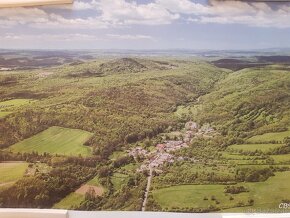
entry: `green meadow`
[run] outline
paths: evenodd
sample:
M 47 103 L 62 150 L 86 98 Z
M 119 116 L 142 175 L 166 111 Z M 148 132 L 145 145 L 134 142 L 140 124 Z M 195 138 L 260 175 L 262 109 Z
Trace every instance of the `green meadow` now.
M 249 151 L 253 152 L 257 150 L 264 152 L 270 151 L 271 149 L 278 148 L 284 145 L 278 144 L 235 144 L 237 145 L 232 145 L 228 147 L 228 149 L 239 150 L 245 151 Z
M 276 163 L 289 163 L 290 161 L 290 154 L 283 154 L 279 155 L 270 155 L 271 159 L 272 157 Z
M 129 179 L 129 176 L 125 174 L 118 173 L 114 173 L 112 177 L 111 176 L 111 180 L 115 190 L 117 190 L 121 189 L 122 186 L 126 185 Z
M 269 178 L 266 182 L 248 183 L 240 183 L 238 184 L 246 187 L 249 192 L 245 192 L 238 194 L 230 194 L 224 193 L 224 189 L 225 185 L 185 185 L 175 186 L 154 190 L 152 192 L 153 198 L 160 204 L 162 208 L 172 209 L 173 208 L 193 208 L 197 209 L 200 208 L 205 209 L 212 205 L 213 206 L 222 209 L 234 208 L 239 207 L 239 212 L 244 210 L 239 206 L 244 205 L 245 207 L 250 199 L 254 200 L 253 208 L 278 209 L 278 205 L 285 199 L 288 199 L 290 193 L 289 184 L 289 180 L 290 172 L 285 172 L 281 173 L 276 173 L 276 176 Z M 271 190 L 271 194 L 269 194 L 269 190 Z
M 287 131 L 279 132 L 266 133 L 261 135 L 257 135 L 252 137 L 247 140 L 250 143 L 261 143 L 266 142 L 277 141 L 281 143 L 283 143 L 283 141 L 286 137 L 290 137 L 290 130 Z
M 74 192 L 64 198 L 59 202 L 54 205 L 53 208 L 56 209 L 74 209 L 75 207 L 79 206 L 81 202 L 85 200 L 85 196 L 81 194 L 78 194 Z
M 0 185 L 5 183 L 9 183 L 14 182 L 23 177 L 26 170 L 28 166 L 28 163 L 14 162 L 10 162 L 8 163 L 0 163 Z
M 14 100 L 9 100 L 1 102 L 0 103 L 0 118 L 12 113 L 16 110 L 28 104 L 35 102 L 35 100 L 27 99 L 12 99 Z
M 29 153 L 33 152 L 44 153 L 67 155 L 76 156 L 80 155 L 85 156 L 91 156 L 91 148 L 83 145 L 93 134 L 86 131 L 76 129 L 72 129 L 60 127 L 51 127 L 44 131 L 29 138 L 19 142 L 13 145 L 9 148 L 12 152 Z

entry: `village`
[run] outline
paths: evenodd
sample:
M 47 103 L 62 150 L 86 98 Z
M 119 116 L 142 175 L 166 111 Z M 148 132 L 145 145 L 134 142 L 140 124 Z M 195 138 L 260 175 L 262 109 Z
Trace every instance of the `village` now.
M 164 143 L 156 144 L 153 150 L 149 151 L 142 147 L 136 147 L 128 151 L 129 155 L 135 159 L 144 160 L 141 166 L 137 170 L 137 172 L 141 172 L 150 171 L 154 170 L 157 174 L 162 172 L 162 166 L 167 163 L 174 163 L 175 161 L 179 161 L 188 160 L 193 162 L 197 162 L 198 160 L 192 158 L 190 159 L 186 157 L 180 156 L 175 156 L 174 151 L 189 147 L 190 143 L 196 138 L 203 137 L 212 137 L 217 133 L 214 129 L 208 125 L 203 125 L 201 128 L 196 122 L 190 121 L 185 124 L 184 133 L 180 134 L 177 140 L 164 140 Z

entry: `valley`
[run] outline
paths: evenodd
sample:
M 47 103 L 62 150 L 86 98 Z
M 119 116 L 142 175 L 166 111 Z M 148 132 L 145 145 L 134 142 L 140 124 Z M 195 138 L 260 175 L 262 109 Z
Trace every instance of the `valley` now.
M 256 209 L 277 210 L 280 203 L 289 201 L 290 155 L 290 88 L 289 63 L 287 58 L 260 55 L 254 57 L 234 58 L 221 54 L 215 58 L 174 56 L 100 57 L 92 51 L 88 53 L 89 57 L 83 51 L 79 54 L 60 52 L 54 57 L 36 52 L 30 53 L 24 52 L 19 55 L 19 60 L 26 59 L 23 68 L 17 58 L 8 62 L 2 61 L 0 76 L 0 207 L 49 208 L 81 210 L 165 211 L 173 212 L 243 212 Z M 33 62 L 39 54 L 44 58 Z M 274 194 L 271 196 L 267 195 L 270 188 Z M 34 190 L 27 195 L 26 189 Z M 5 71 L 4 67 L 12 68 Z

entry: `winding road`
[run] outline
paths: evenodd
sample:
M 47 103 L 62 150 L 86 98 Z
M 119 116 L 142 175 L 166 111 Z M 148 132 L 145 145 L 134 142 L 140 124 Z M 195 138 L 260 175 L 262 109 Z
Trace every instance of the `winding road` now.
M 147 179 L 147 185 L 145 193 L 144 198 L 142 205 L 142 211 L 145 211 L 146 210 L 146 206 L 147 202 L 150 189 L 152 177 L 153 175 L 153 170 L 150 166 L 149 169 L 149 175 Z

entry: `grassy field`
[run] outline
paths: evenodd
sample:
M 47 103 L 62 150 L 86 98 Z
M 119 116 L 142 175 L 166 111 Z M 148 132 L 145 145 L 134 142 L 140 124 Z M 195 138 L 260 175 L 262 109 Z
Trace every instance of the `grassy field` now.
M 11 113 L 18 108 L 25 105 L 35 102 L 35 100 L 27 99 L 14 99 L 12 100 L 11 100 L 0 102 L 0 118 L 5 116 Z
M 254 204 L 253 208 L 278 209 L 278 205 L 282 202 L 283 199 L 288 199 L 290 194 L 289 181 L 290 172 L 284 172 L 282 173 L 276 173 L 276 176 L 269 178 L 266 182 L 250 183 L 242 183 L 238 184 L 246 187 L 250 191 L 235 195 L 225 194 L 224 191 L 224 185 L 186 185 L 174 186 L 157 190 L 153 190 L 153 198 L 164 208 L 169 208 L 178 207 L 183 208 L 187 207 L 200 208 L 207 208 L 211 205 L 221 208 L 235 208 L 239 202 L 247 203 L 249 199 L 254 199 Z M 217 205 L 216 201 L 211 200 L 212 196 L 219 202 Z M 230 195 L 235 199 L 230 200 Z M 243 209 L 239 208 L 239 212 L 243 211 Z M 271 195 L 269 195 L 269 190 L 271 190 Z M 204 200 L 205 196 L 209 200 Z
M 219 152 L 221 153 L 221 157 L 228 160 L 251 160 L 257 157 L 259 156 L 250 156 L 238 154 L 232 154 L 228 152 Z
M 128 164 L 120 168 L 121 170 L 125 170 L 128 174 L 129 173 L 135 174 L 135 173 L 137 169 L 140 165 L 140 164 L 135 163 L 131 163 L 129 164 Z
M 240 194 L 238 197 L 234 197 L 234 200 L 230 200 L 230 195 L 225 195 L 223 191 L 224 191 L 224 185 L 181 185 L 179 186 L 174 186 L 153 191 L 153 196 L 156 201 L 164 208 L 172 208 L 176 207 L 183 208 L 189 207 L 192 208 L 208 208 L 210 205 L 215 206 L 229 207 L 233 207 L 240 201 L 246 202 L 248 200 L 248 196 L 244 194 Z M 219 205 L 213 200 L 210 199 L 214 196 L 220 203 Z M 205 196 L 208 200 L 204 200 Z
M 225 212 L 233 212 L 237 211 L 241 212 L 242 211 L 247 212 L 247 209 L 264 209 L 265 211 L 270 210 L 275 210 L 275 211 L 279 210 L 278 205 L 283 202 L 281 201 L 284 200 L 289 199 L 290 192 L 289 185 L 289 180 L 290 172 L 285 172 L 281 173 L 276 173 L 275 172 L 276 176 L 270 178 L 266 181 L 265 182 L 253 183 L 246 183 L 245 185 L 250 191 L 248 194 L 250 198 L 254 199 L 255 203 L 254 202 L 254 206 L 243 208 L 245 209 L 237 208 L 233 208 L 232 210 L 228 210 Z M 269 195 L 269 191 L 270 189 L 271 193 Z
M 87 183 L 88 185 L 97 186 L 101 186 L 99 182 L 99 179 L 97 175 L 96 177 L 95 177 Z
M 83 145 L 93 134 L 86 131 L 75 129 L 71 129 L 59 127 L 50 127 L 50 128 L 30 138 L 24 140 L 11 146 L 9 149 L 13 152 L 20 152 L 22 153 L 27 152 L 31 152 L 36 151 L 34 152 L 42 153 L 46 152 L 52 154 L 56 154 L 78 156 L 76 155 L 89 156 L 91 153 L 91 148 Z
M 74 192 L 72 193 L 53 206 L 54 209 L 73 209 L 77 207 L 84 199 L 85 201 L 85 196 Z
M 235 144 L 237 145 L 232 145 L 228 147 L 228 149 L 241 150 L 245 151 L 249 151 L 253 152 L 257 150 L 261 150 L 262 152 L 266 152 L 272 150 L 270 149 L 278 148 L 282 146 L 281 144 Z
M 129 177 L 129 176 L 124 174 L 118 173 L 114 173 L 111 179 L 114 187 L 116 189 L 114 190 L 119 190 L 124 184 L 125 186 L 128 181 Z
M 283 142 L 284 138 L 286 137 L 290 137 L 290 130 L 282 132 L 268 133 L 261 135 L 257 135 L 250 138 L 248 140 L 249 143 L 259 143 L 275 141 Z
M 0 163 L 0 185 L 6 183 L 8 183 L 16 181 L 21 178 L 22 178 L 28 166 L 28 163 L 14 162 L 16 163 Z
M 281 155 L 273 155 L 269 156 L 272 157 L 276 163 L 281 163 L 290 162 L 290 154 L 285 154 Z

